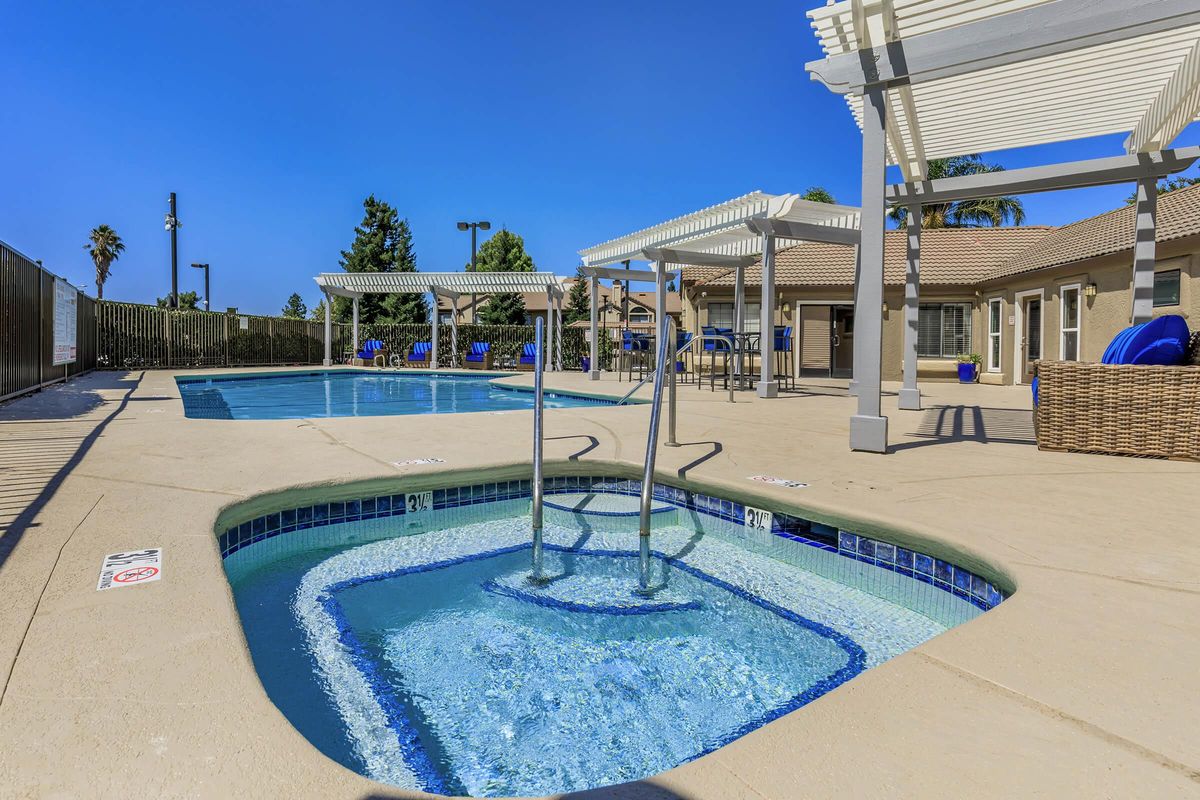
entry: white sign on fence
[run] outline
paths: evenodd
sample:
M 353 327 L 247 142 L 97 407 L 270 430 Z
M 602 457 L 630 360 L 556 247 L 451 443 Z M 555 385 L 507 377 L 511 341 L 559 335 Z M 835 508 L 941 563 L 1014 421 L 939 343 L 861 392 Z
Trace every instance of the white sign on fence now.
M 74 363 L 77 359 L 77 290 L 65 280 L 56 276 L 54 283 L 54 297 L 53 320 L 54 341 L 52 362 L 54 366 Z
M 150 548 L 140 551 L 116 553 L 107 555 L 103 560 L 96 591 L 118 588 L 156 581 L 161 578 L 162 556 L 162 548 Z

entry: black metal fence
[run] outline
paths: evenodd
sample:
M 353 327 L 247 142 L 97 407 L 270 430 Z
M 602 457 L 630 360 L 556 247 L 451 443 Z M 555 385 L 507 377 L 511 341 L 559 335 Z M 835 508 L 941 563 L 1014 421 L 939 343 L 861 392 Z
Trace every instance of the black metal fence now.
M 77 297 L 77 358 L 73 364 L 53 365 L 55 276 L 19 252 L 0 242 L 0 401 L 93 369 L 96 364 L 96 328 L 95 301 L 80 292 Z

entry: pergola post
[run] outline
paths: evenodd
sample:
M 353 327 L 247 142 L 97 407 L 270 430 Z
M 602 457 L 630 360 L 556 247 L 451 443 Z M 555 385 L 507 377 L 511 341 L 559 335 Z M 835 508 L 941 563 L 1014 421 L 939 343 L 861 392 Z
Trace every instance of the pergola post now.
M 666 272 L 668 264 L 664 261 L 659 261 L 654 267 L 658 273 L 656 282 L 655 301 L 655 325 L 656 343 L 658 352 L 664 352 L 673 363 L 676 349 L 674 346 L 668 346 L 664 351 L 661 347 L 664 338 L 668 336 L 670 328 L 667 322 L 666 290 L 667 282 Z M 663 367 L 672 370 L 675 366 L 670 363 Z
M 589 354 L 589 380 L 595 381 L 600 379 L 598 333 L 599 296 L 598 285 L 599 277 L 594 275 L 589 278 L 590 286 L 590 331 Z
M 918 341 L 920 262 L 920 247 L 922 212 L 920 205 L 911 205 L 906 208 L 907 254 L 904 305 L 903 384 L 899 394 L 898 405 L 901 410 L 921 410 L 921 396 L 917 381 L 918 359 Z
M 778 396 L 778 384 L 773 373 L 774 361 L 774 307 L 775 285 L 775 236 L 764 233 L 762 237 L 762 265 L 760 315 L 760 377 L 757 391 L 758 397 L 771 398 Z
M 887 89 L 875 84 L 864 91 L 863 120 L 861 235 L 855 297 L 855 375 L 858 409 L 850 421 L 850 448 L 854 450 L 884 453 L 887 449 L 887 418 L 881 415 L 881 371 L 885 209 Z
M 452 349 L 450 365 L 453 367 L 458 367 L 457 357 L 459 352 L 458 345 L 458 308 L 457 303 L 459 295 L 455 294 L 450 297 L 452 305 Z
M 558 330 L 555 340 L 555 358 L 557 371 L 562 371 L 563 367 L 562 362 L 563 318 L 562 306 L 563 304 L 563 297 L 561 293 L 557 293 L 555 299 L 555 310 L 556 322 Z
M 1156 255 L 1157 178 L 1151 177 L 1142 179 L 1137 182 L 1135 236 L 1132 287 L 1133 291 L 1132 321 L 1135 325 L 1149 321 L 1153 314 L 1154 274 Z
M 433 369 L 437 369 L 439 365 L 439 319 L 440 316 L 437 302 L 438 296 L 435 287 L 430 286 L 429 290 L 433 297 L 433 303 L 431 331 L 431 344 L 430 367 Z
M 862 287 L 861 275 L 862 257 L 861 238 L 860 243 L 854 247 L 854 281 L 852 289 L 852 301 L 856 316 L 861 306 L 860 299 L 860 294 Z M 859 340 L 855 336 L 852 354 L 852 361 L 851 376 L 848 386 L 848 395 L 857 397 L 858 391 L 858 377 L 862 372 L 861 357 L 862 349 L 859 345 Z M 862 226 L 862 218 L 860 214 L 860 234 Z M 830 331 L 831 343 L 833 335 L 832 327 Z
M 359 298 L 355 296 L 352 300 L 352 339 L 353 351 L 356 357 L 360 350 L 359 345 Z
M 734 323 L 734 331 L 737 337 L 734 343 L 735 351 L 740 347 L 743 340 L 741 337 L 744 332 L 745 282 L 745 266 L 738 265 L 735 271 Z M 737 356 L 734 360 L 734 366 L 733 371 L 736 378 L 740 380 L 741 372 L 741 352 L 735 352 Z
M 328 291 L 324 292 L 325 302 L 324 325 L 324 351 L 323 366 L 332 366 L 332 296 Z
M 554 300 L 552 288 L 547 286 L 546 292 L 547 296 L 546 330 L 547 334 L 546 351 L 544 355 L 546 369 L 552 371 L 554 362 L 553 356 L 555 339 L 555 333 L 553 321 L 553 302 Z

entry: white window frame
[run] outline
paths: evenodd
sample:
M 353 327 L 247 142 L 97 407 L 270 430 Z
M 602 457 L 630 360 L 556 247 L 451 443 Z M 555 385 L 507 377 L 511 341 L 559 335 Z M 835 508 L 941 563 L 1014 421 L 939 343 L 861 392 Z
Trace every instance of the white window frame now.
M 1004 319 L 1003 296 L 988 299 L 987 308 L 987 342 L 988 364 L 987 371 L 993 373 L 1002 372 L 1003 354 L 1003 341 Z M 996 331 L 991 331 L 992 319 L 992 304 L 998 304 L 1000 311 L 997 323 L 999 327 Z M 998 348 L 993 347 L 993 337 L 999 344 Z M 998 350 L 994 364 L 992 354 Z
M 1065 360 L 1065 339 L 1067 333 L 1073 331 L 1076 336 L 1076 361 L 1080 360 L 1080 356 L 1082 348 L 1082 332 L 1083 300 L 1082 285 L 1077 283 L 1063 285 L 1059 287 L 1059 325 L 1060 329 L 1059 350 L 1059 360 Z M 1075 290 L 1077 297 L 1077 316 L 1075 328 L 1067 328 L 1066 323 L 1066 293 Z
M 1045 288 L 1037 289 L 1014 293 L 1014 318 L 1015 316 L 1013 359 L 1013 385 L 1023 385 L 1024 367 L 1022 360 L 1023 349 L 1018 341 L 1025 336 L 1024 300 L 1033 297 L 1038 297 L 1041 302 L 1041 310 L 1039 322 L 1039 336 L 1042 346 L 1044 358 L 1045 338 Z
M 629 313 L 629 324 L 644 325 L 653 324 L 654 320 L 653 312 L 648 309 L 637 307 L 632 307 Z M 645 319 L 641 319 L 644 315 Z

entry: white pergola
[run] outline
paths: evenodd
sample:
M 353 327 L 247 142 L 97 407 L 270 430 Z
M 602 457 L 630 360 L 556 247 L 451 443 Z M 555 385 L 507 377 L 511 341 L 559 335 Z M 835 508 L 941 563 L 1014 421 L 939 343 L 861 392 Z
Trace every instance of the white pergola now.
M 561 370 L 562 307 L 564 294 L 561 280 L 556 274 L 545 272 L 402 273 L 359 273 L 340 272 L 320 274 L 314 278 L 326 298 L 324 366 L 332 365 L 332 296 L 346 297 L 352 300 L 353 349 L 359 351 L 359 301 L 365 294 L 392 294 L 431 293 L 435 298 L 432 321 L 430 366 L 437 369 L 439 363 L 439 319 L 436 297 L 445 297 L 451 301 L 452 348 L 451 366 L 456 366 L 458 301 L 463 295 L 507 292 L 546 293 L 548 314 L 547 325 L 546 368 Z
M 668 265 L 715 266 L 736 269 L 734 327 L 738 334 L 744 333 L 744 269 L 762 257 L 762 300 L 760 308 L 760 378 L 757 392 L 764 397 L 776 397 L 779 388 L 774 376 L 774 261 L 776 248 L 807 240 L 857 245 L 859 208 L 808 201 L 795 194 L 773 195 L 757 191 L 581 250 L 584 274 L 590 277 L 592 296 L 592 380 L 599 379 L 596 356 L 598 279 L 611 278 L 654 281 L 656 285 L 656 331 L 660 337 L 666 331 L 665 276 Z M 609 269 L 608 265 L 635 260 L 651 261 L 652 271 L 632 275 L 626 270 Z
M 908 259 L 905 301 L 904 385 L 899 407 L 920 409 L 916 375 L 916 337 L 919 291 L 921 205 L 1008 194 L 1131 182 L 1137 185 L 1136 235 L 1132 271 L 1134 323 L 1150 319 L 1152 308 L 1157 180 L 1187 167 L 1200 157 L 1200 148 L 1165 149 L 1200 113 L 1200 2 L 1184 0 L 841 0 L 808 12 L 826 58 L 805 65 L 813 78 L 845 98 L 863 133 L 861 242 L 855 289 L 856 323 L 854 373 L 859 412 L 851 419 L 851 449 L 878 452 L 887 451 L 887 420 L 880 412 L 884 216 L 888 202 L 908 209 Z M 1071 140 L 1125 132 L 1124 155 L 950 179 L 928 180 L 929 159 Z M 904 183 L 886 186 L 886 164 L 898 166 Z

